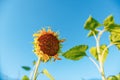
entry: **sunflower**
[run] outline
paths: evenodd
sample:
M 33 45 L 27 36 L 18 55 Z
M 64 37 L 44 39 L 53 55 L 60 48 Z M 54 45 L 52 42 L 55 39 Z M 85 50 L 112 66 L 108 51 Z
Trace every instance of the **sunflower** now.
M 35 37 L 34 40 L 33 45 L 34 43 L 34 52 L 37 56 L 41 58 L 41 60 L 45 62 L 49 60 L 53 57 L 55 61 L 56 60 L 60 60 L 59 56 L 58 58 L 58 53 L 59 53 L 61 46 L 60 48 L 61 42 L 64 42 L 64 40 L 59 40 L 58 38 L 58 34 L 57 33 L 52 31 L 50 28 L 47 30 L 43 28 L 43 29 L 32 35 Z

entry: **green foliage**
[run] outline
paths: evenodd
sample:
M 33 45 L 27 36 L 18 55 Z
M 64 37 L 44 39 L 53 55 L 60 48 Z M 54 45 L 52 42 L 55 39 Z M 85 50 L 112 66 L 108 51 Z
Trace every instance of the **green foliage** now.
M 101 45 L 100 48 L 100 54 L 101 56 L 104 50 L 105 48 L 106 49 L 105 51 L 103 56 L 102 59 L 103 64 L 104 63 L 107 57 L 108 53 L 108 48 L 107 50 L 106 48 L 108 47 L 104 44 L 105 45 Z M 98 56 L 97 49 L 96 47 L 92 47 L 90 50 L 90 52 L 96 60 L 98 60 Z
M 90 31 L 88 34 L 88 37 L 94 36 L 93 33 L 96 35 L 98 34 L 98 31 L 96 30 L 92 30 L 94 31 Z
M 33 65 L 37 64 L 36 63 L 35 59 L 33 62 Z
M 120 32 L 119 34 L 117 33 L 111 33 L 110 38 L 111 43 L 115 44 L 118 49 L 120 50 Z
M 100 23 L 91 16 L 89 16 L 89 17 L 86 21 L 84 25 L 84 28 L 88 30 L 92 30 L 92 31 L 101 26 Z
M 43 69 L 42 73 L 47 76 L 50 80 L 55 80 L 53 76 L 49 73 L 47 69 Z
M 90 52 L 93 57 L 97 60 L 98 60 L 98 56 L 96 47 L 92 47 L 91 49 L 90 47 Z
M 111 43 L 113 43 L 114 45 L 114 42 L 116 46 L 120 51 L 120 25 L 114 23 L 114 19 L 112 15 L 111 15 L 107 17 L 104 22 L 105 29 L 110 32 L 110 39 Z M 116 43 L 117 43 L 117 44 L 116 45 Z
M 111 15 L 109 16 L 104 20 L 104 24 L 105 28 L 110 28 L 108 27 L 112 24 L 114 24 L 114 17 Z
M 29 79 L 25 74 L 22 78 L 22 80 L 29 80 Z
M 106 28 L 107 31 L 111 32 L 120 33 L 120 25 L 118 24 L 110 24 L 109 27 Z
M 120 80 L 120 73 L 117 75 L 115 76 L 119 79 L 117 80 Z
M 88 48 L 88 46 L 86 45 L 78 45 L 80 46 L 76 46 L 67 51 L 63 54 L 64 57 L 71 60 L 79 60 L 85 56 L 86 56 L 86 52 L 85 52 Z
M 22 66 L 22 67 L 24 70 L 29 71 L 31 68 L 27 66 Z
M 107 80 L 120 80 L 120 72 L 119 74 L 110 76 L 108 76 Z

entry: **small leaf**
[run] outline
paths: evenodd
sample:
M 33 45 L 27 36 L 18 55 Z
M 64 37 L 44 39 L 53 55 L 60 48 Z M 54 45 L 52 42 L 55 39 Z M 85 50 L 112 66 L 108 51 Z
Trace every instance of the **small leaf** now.
M 116 43 L 118 44 L 115 44 L 118 49 L 120 50 L 120 34 L 116 33 L 111 33 L 110 38 L 111 43 L 114 43 L 112 44 Z
M 103 64 L 104 63 L 108 55 L 108 49 L 107 49 L 104 54 L 102 60 Z M 100 45 L 100 48 L 101 56 L 105 48 L 107 48 L 107 46 L 106 45 L 102 45 L 101 47 Z
M 30 67 L 26 66 L 22 66 L 22 67 L 24 70 L 29 71 L 30 69 Z
M 84 25 L 84 28 L 88 30 L 94 30 L 99 27 L 101 26 L 99 22 L 93 18 L 91 17 L 93 16 L 89 16 L 89 17 L 86 21 Z
M 22 80 L 29 80 L 29 79 L 25 74 L 22 78 Z
M 96 47 L 92 47 L 90 50 L 90 52 L 95 59 L 98 60 L 98 56 Z
M 109 80 L 120 80 L 115 76 L 110 76 L 106 79 Z
M 67 51 L 63 54 L 64 57 L 71 60 L 79 60 L 85 56 L 86 56 L 86 52 L 85 52 L 88 48 L 88 46 L 86 45 L 78 45 L 80 46 L 76 46 Z
M 90 50 L 90 52 L 97 61 L 98 59 L 98 55 L 96 47 L 92 47 Z M 108 49 L 107 49 L 104 54 L 102 60 L 103 64 L 104 63 L 107 57 L 108 53 Z M 100 48 L 100 54 L 101 56 L 104 50 L 107 46 L 105 45 L 101 45 Z
M 47 69 L 43 69 L 42 73 L 47 76 L 50 80 L 55 80 L 53 76 L 49 73 Z
M 98 33 L 98 31 L 96 30 L 92 30 L 94 31 L 90 31 L 88 34 L 88 37 L 94 36 L 93 33 L 94 32 L 96 36 Z
M 104 26 L 107 27 L 108 27 L 112 24 L 114 24 L 114 17 L 111 15 L 107 17 L 104 21 Z
M 35 59 L 33 62 L 33 65 L 37 64 L 36 63 Z

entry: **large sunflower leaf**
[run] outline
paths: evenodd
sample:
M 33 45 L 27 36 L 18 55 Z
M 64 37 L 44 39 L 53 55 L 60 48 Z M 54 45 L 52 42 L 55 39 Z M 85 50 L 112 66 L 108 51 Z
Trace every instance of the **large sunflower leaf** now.
M 90 50 L 90 52 L 95 59 L 98 60 L 98 56 L 97 49 L 96 47 L 92 47 Z M 102 58 L 102 62 L 104 63 L 107 57 L 108 53 L 108 49 L 106 49 L 106 52 L 105 50 L 104 54 Z M 101 45 L 100 48 L 100 54 L 101 56 L 105 48 L 107 48 L 107 46 L 105 45 Z
M 85 55 L 86 57 L 86 51 L 88 48 L 88 46 L 86 45 L 78 45 L 80 46 L 76 46 L 70 49 L 63 54 L 64 57 L 71 60 L 79 60 L 83 58 Z
M 84 28 L 88 30 L 94 30 L 99 27 L 101 26 L 100 23 L 91 16 L 89 16 L 89 17 L 86 21 L 84 25 Z

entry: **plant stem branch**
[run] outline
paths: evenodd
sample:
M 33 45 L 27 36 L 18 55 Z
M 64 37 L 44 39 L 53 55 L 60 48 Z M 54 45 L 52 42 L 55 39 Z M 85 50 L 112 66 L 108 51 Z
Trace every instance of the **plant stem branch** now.
M 99 72 L 100 72 L 98 64 L 94 61 L 96 60 L 92 60 L 94 59 L 89 56 L 87 56 L 90 61 L 96 66 Z
M 110 44 L 103 50 L 101 58 L 102 56 L 102 59 L 104 55 L 106 50 L 113 45 L 115 44 L 110 43 L 112 44 Z
M 118 43 L 111 43 L 103 50 L 102 55 L 102 59 L 104 55 L 106 50 L 110 47 L 116 44 L 120 44 Z
M 33 68 L 33 69 L 30 74 L 30 80 L 32 80 L 33 76 L 33 73 L 35 69 L 35 65 Z
M 100 52 L 100 39 L 102 35 L 105 31 L 104 28 L 103 30 L 99 32 L 98 36 L 97 38 L 94 32 L 93 31 L 94 38 L 95 36 L 96 44 L 97 52 L 98 56 L 98 60 L 100 69 L 99 68 L 100 72 L 101 76 L 102 76 L 102 80 L 106 80 L 105 73 L 104 75 L 104 70 L 103 66 L 102 59 Z
M 37 62 L 35 68 L 33 76 L 33 80 L 36 80 L 38 71 L 38 68 L 40 64 L 40 59 L 41 61 L 40 57 L 39 57 Z

